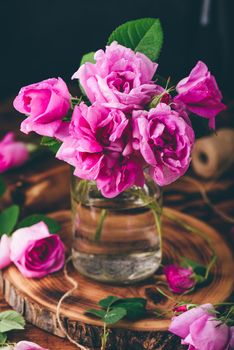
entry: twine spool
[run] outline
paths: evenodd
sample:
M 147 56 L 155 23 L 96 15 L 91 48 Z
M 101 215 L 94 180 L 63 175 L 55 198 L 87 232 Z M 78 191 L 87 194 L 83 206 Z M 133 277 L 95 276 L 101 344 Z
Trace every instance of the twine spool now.
M 234 164 L 234 129 L 223 128 L 223 129 L 218 130 L 217 134 L 207 137 L 201 138 L 200 140 L 196 141 L 192 155 L 192 165 L 195 172 L 199 175 L 204 178 L 212 178 L 218 176 L 229 168 Z

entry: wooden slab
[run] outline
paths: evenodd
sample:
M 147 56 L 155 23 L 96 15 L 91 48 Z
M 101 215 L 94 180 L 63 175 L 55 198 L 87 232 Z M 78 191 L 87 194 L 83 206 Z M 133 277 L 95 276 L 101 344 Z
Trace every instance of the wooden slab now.
M 149 312 L 147 318 L 136 322 L 131 322 L 122 321 L 112 327 L 110 338 L 110 343 L 115 345 L 107 349 L 150 349 L 147 344 L 154 344 L 153 349 L 175 349 L 175 339 L 166 332 L 170 323 L 170 318 L 158 319 L 152 313 L 152 309 L 171 310 L 173 303 L 160 295 L 155 288 L 155 283 L 164 280 L 159 270 L 151 279 L 139 284 L 126 287 L 106 285 L 92 281 L 78 274 L 70 265 L 69 270 L 72 277 L 78 281 L 79 287 L 72 297 L 67 298 L 64 302 L 61 309 L 63 323 L 69 334 L 75 339 L 91 349 L 98 349 L 100 345 L 100 337 L 102 330 L 102 325 L 100 321 L 89 317 L 84 314 L 85 310 L 96 307 L 99 300 L 109 295 L 114 295 L 122 297 L 143 297 L 148 299 L 148 306 Z M 55 316 L 56 306 L 59 299 L 71 286 L 65 279 L 62 271 L 39 280 L 25 279 L 13 265 L 3 272 L 2 289 L 6 300 L 13 308 L 24 314 L 27 320 L 37 326 L 59 336 L 63 336 L 63 332 L 58 327 Z M 213 269 L 213 279 L 208 285 L 183 298 L 199 304 L 208 302 L 213 303 L 218 303 L 227 299 L 232 292 L 233 284 L 233 276 L 232 253 L 220 234 L 205 223 L 192 217 L 170 209 L 164 209 L 207 234 L 213 243 L 218 257 L 216 265 Z M 205 264 L 209 261 L 210 253 L 206 242 L 195 234 L 189 232 L 163 218 L 164 232 L 164 264 L 179 261 L 179 257 L 185 256 Z M 70 211 L 60 211 L 51 215 L 63 224 L 61 235 L 68 249 L 71 243 Z M 126 347 L 120 345 L 121 341 L 127 343 Z M 130 346 L 134 338 L 135 348 Z M 136 344 L 142 346 L 137 348 Z

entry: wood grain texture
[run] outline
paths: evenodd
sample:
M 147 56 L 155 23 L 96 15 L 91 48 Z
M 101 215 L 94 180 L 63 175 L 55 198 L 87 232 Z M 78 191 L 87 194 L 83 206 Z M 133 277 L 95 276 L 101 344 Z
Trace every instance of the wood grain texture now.
M 168 334 L 167 330 L 170 322 L 170 317 L 158 320 L 151 311 L 156 308 L 166 311 L 172 308 L 173 303 L 160 295 L 154 285 L 164 279 L 159 270 L 150 280 L 131 286 L 112 286 L 94 282 L 80 275 L 69 265 L 70 275 L 77 280 L 79 284 L 78 290 L 64 302 L 61 309 L 63 325 L 70 335 L 76 340 L 91 349 L 98 349 L 100 345 L 100 337 L 102 330 L 101 322 L 84 314 L 85 310 L 96 307 L 99 300 L 109 295 L 116 295 L 122 297 L 143 297 L 148 299 L 148 314 L 145 319 L 135 322 L 122 321 L 112 327 L 110 338 L 110 349 L 126 350 L 135 349 L 179 349 L 177 338 Z M 29 280 L 24 278 L 15 267 L 11 266 L 3 272 L 3 293 L 5 298 L 12 307 L 24 314 L 27 320 L 39 327 L 59 336 L 64 336 L 57 324 L 55 316 L 56 305 L 59 299 L 70 287 L 69 283 L 65 280 L 62 272 L 47 277 L 40 280 Z M 213 279 L 208 285 L 201 288 L 184 298 L 198 304 L 207 302 L 216 303 L 226 300 L 232 292 L 233 279 L 232 254 L 222 237 L 212 228 L 203 222 L 189 216 L 170 209 L 165 209 L 191 225 L 205 232 L 213 242 L 218 258 L 218 262 L 213 270 Z M 163 222 L 164 228 L 164 264 L 178 261 L 179 257 L 184 255 L 205 264 L 208 262 L 210 253 L 207 245 L 202 238 L 185 230 L 164 218 Z M 69 211 L 60 211 L 51 215 L 62 223 L 61 235 L 67 247 L 71 245 L 71 227 Z

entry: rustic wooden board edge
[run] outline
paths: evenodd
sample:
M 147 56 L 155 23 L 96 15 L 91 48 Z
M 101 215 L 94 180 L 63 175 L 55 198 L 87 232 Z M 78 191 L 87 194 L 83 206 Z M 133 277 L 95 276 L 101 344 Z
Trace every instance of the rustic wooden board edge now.
M 64 333 L 60 328 L 53 312 L 51 312 L 37 304 L 32 300 L 16 290 L 14 286 L 8 281 L 3 279 L 3 275 L 1 272 L 0 279 L 0 290 L 8 304 L 15 310 L 22 314 L 28 322 L 43 330 L 62 338 L 66 337 Z M 141 349 L 161 349 L 174 350 L 176 343 L 179 347 L 179 338 L 166 331 L 155 331 L 153 332 L 129 330 L 117 327 L 110 329 L 109 343 L 124 346 L 124 342 L 129 342 L 130 349 L 134 349 L 130 346 L 141 346 Z M 87 347 L 91 350 L 100 350 L 102 327 L 93 325 L 90 325 L 83 322 L 69 320 L 63 315 L 61 315 L 61 321 L 69 336 L 76 341 Z
M 3 293 L 6 300 L 13 308 L 24 315 L 27 321 L 42 329 L 54 334 L 60 337 L 64 337 L 64 333 L 59 328 L 55 315 L 55 306 L 45 307 L 48 303 L 44 305 L 26 293 L 26 288 L 24 294 L 25 281 L 21 280 L 21 288 L 17 290 L 17 285 L 20 281 L 16 278 L 22 279 L 22 275 L 17 275 L 17 270 L 13 265 L 3 272 L 0 282 L 0 287 L 2 286 Z M 146 349 L 150 349 L 154 350 L 159 349 L 172 350 L 185 348 L 180 346 L 178 338 L 167 332 L 169 323 L 167 322 L 166 328 L 165 325 L 156 330 L 144 328 L 140 330 L 138 329 L 129 329 L 127 325 L 120 324 L 116 325 L 110 329 L 110 344 L 116 344 L 116 349 L 141 350 Z M 61 317 L 62 323 L 68 334 L 76 341 L 93 350 L 100 349 L 100 345 L 102 330 L 102 326 L 99 320 L 93 320 L 91 324 L 85 318 L 75 319 L 71 318 L 72 312 L 69 317 L 64 311 Z M 56 213 L 57 217 L 65 218 L 70 212 L 62 211 Z M 210 233 L 216 235 L 217 231 L 203 222 L 203 225 L 209 227 Z M 230 278 L 230 274 L 228 271 L 229 281 L 229 286 L 225 293 L 231 292 Z M 227 246 L 220 234 L 221 246 L 226 247 Z M 231 259 L 231 252 L 228 248 L 228 254 L 225 258 Z M 180 216 L 186 220 L 187 215 L 180 212 Z M 192 218 L 194 225 L 199 220 Z M 37 288 L 36 284 L 33 288 Z M 62 308 L 62 311 L 66 310 Z

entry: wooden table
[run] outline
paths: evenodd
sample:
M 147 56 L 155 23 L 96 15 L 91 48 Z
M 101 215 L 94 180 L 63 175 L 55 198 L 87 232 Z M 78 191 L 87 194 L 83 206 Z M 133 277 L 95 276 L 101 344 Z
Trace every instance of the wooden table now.
M 7 205 L 13 201 L 18 203 L 21 207 L 22 215 L 33 212 L 38 212 L 47 213 L 59 209 L 69 209 L 69 167 L 54 159 L 47 153 L 41 155 L 35 160 L 30 162 L 22 168 L 10 172 L 5 175 L 7 181 L 10 189 L 2 202 L 2 206 Z M 182 179 L 164 189 L 164 201 L 167 206 L 177 209 L 201 219 L 218 229 L 231 245 L 233 242 L 230 236 L 230 230 L 232 225 L 221 218 L 203 201 L 197 187 L 191 184 L 191 179 L 196 178 L 192 172 L 188 175 L 192 178 Z M 209 197 L 219 210 L 223 211 L 227 214 L 234 216 L 234 181 L 231 170 L 228 174 L 213 185 L 209 182 L 196 179 L 201 185 L 208 189 Z M 77 348 L 66 340 L 51 335 L 31 325 L 27 324 L 25 331 L 17 331 L 12 334 L 10 340 L 17 342 L 24 339 L 35 342 L 46 348 L 53 350 L 72 350 Z M 0 118 L 2 127 L 1 134 L 13 129 L 18 130 L 20 121 L 19 116 L 11 109 L 11 101 L 0 108 Z M 59 176 L 65 179 L 59 193 L 60 200 L 55 197 L 49 202 L 43 200 L 43 196 L 48 189 L 57 191 L 56 183 L 53 179 L 57 178 L 60 182 Z M 3 311 L 9 308 L 0 294 L 0 310 Z M 27 141 L 29 138 L 22 137 Z M 35 141 L 34 136 L 31 140 Z

